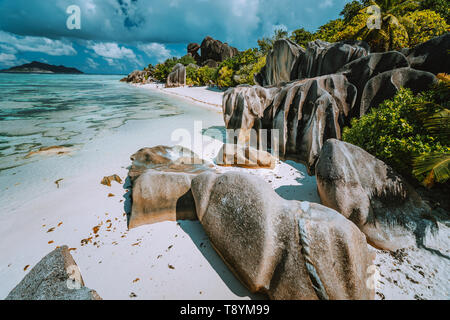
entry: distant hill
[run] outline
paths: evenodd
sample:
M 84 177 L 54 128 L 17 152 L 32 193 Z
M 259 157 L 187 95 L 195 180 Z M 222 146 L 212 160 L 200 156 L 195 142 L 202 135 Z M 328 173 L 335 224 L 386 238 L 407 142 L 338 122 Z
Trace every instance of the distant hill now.
M 82 74 L 84 73 L 75 68 L 69 68 L 61 65 L 59 66 L 51 65 L 35 61 L 20 66 L 16 66 L 9 69 L 1 70 L 0 69 L 0 73 L 35 73 L 56 74 Z

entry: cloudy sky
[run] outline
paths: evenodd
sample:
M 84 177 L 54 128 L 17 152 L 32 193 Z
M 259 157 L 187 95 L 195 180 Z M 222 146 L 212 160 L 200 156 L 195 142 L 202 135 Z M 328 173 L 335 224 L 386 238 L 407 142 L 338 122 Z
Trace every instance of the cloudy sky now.
M 275 28 L 281 27 L 291 31 L 301 27 L 314 32 L 317 27 L 337 17 L 347 0 L 0 0 L 0 69 L 6 68 L 35 60 L 52 64 L 61 64 L 77 68 L 88 73 L 116 73 L 124 74 L 136 69 L 142 68 L 150 63 L 155 64 L 173 56 L 181 56 L 185 54 L 187 44 L 191 42 L 200 43 L 206 35 L 227 42 L 241 50 L 257 46 L 256 40 L 264 36 L 270 36 Z M 69 17 L 67 10 L 73 4 L 80 8 L 80 29 L 69 29 L 66 24 Z

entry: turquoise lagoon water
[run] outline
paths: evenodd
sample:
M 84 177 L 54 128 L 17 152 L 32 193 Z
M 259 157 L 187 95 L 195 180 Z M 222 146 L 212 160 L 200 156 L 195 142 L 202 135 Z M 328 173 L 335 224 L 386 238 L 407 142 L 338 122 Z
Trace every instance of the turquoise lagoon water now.
M 223 119 L 220 112 L 195 105 L 181 98 L 169 96 L 153 90 L 136 87 L 129 84 L 119 82 L 122 76 L 116 75 L 53 75 L 31 74 L 0 74 L 0 208 L 10 207 L 41 196 L 44 191 L 55 189 L 54 181 L 63 178 L 66 183 L 76 178 L 88 176 L 102 177 L 130 164 L 129 156 L 141 148 L 162 144 L 171 145 L 178 143 L 171 140 L 171 134 L 179 128 L 194 132 L 194 121 L 202 121 L 204 128 L 223 126 Z M 73 152 L 66 156 L 38 156 L 26 157 L 27 153 L 49 146 L 69 146 Z
M 77 146 L 82 145 L 106 129 L 118 128 L 129 120 L 168 117 L 183 114 L 182 110 L 157 94 L 119 82 L 121 76 L 111 75 L 50 75 L 28 74 L 0 74 L 0 171 L 22 165 L 30 161 L 24 158 L 27 153 L 45 146 L 61 145 L 68 146 Z

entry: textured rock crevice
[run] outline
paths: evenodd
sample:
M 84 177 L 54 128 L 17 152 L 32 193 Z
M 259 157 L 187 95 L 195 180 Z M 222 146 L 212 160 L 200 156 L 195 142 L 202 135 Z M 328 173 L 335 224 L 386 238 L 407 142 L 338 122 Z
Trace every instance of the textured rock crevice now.
M 255 81 L 258 85 L 263 86 L 280 85 L 285 82 L 317 77 L 336 73 L 341 67 L 350 62 L 364 56 L 368 55 L 369 49 L 366 43 L 359 41 L 344 41 L 336 43 L 330 43 L 318 40 L 309 43 L 305 49 L 298 45 L 287 39 L 280 39 L 275 42 L 273 48 L 267 57 L 266 64 L 259 73 L 255 75 Z
M 292 158 L 305 163 L 310 174 L 314 174 L 314 165 L 324 141 L 330 138 L 341 139 L 341 127 L 348 123 L 350 113 L 355 104 L 356 96 L 356 88 L 342 75 L 329 75 L 320 77 L 291 82 L 281 87 L 264 88 L 257 86 L 252 87 L 246 86 L 228 90 L 225 94 L 223 100 L 223 108 L 225 124 L 228 129 L 241 129 L 240 141 L 246 142 L 249 138 L 248 133 L 250 129 L 260 129 L 277 130 L 269 133 L 278 135 L 278 140 L 272 138 L 268 143 L 272 141 L 278 145 L 270 147 L 277 147 L 281 158 Z
M 374 299 L 374 292 L 366 284 L 370 275 L 367 271 L 372 262 L 373 256 L 369 253 L 365 237 L 354 224 L 333 210 L 317 204 L 282 199 L 261 179 L 251 175 L 234 172 L 219 175 L 208 172 L 195 177 L 192 182 L 192 189 L 199 219 L 214 248 L 237 276 L 252 292 L 265 293 L 272 299 Z
M 177 63 L 173 68 L 171 73 L 168 76 L 166 82 L 166 87 L 170 88 L 171 87 L 178 87 L 186 85 L 186 70 L 185 66 L 179 63 Z
M 41 260 L 7 296 L 5 300 L 101 300 L 101 297 L 95 291 L 85 287 L 84 282 L 77 266 L 67 246 L 62 246 L 51 252 Z
M 208 164 L 189 149 L 178 146 L 171 147 L 163 146 L 158 146 L 151 148 L 145 148 L 141 149 L 131 157 L 133 163 L 129 170 L 129 177 L 131 185 L 131 200 L 132 204 L 129 216 L 128 223 L 129 228 L 134 228 L 146 224 L 152 224 L 164 221 L 189 220 L 197 220 L 195 205 L 191 190 L 191 180 L 197 175 L 212 168 L 212 164 Z
M 352 118 L 362 116 L 385 100 L 393 97 L 401 87 L 409 88 L 415 93 L 428 89 L 437 79 L 432 73 L 411 68 L 409 60 L 402 53 L 395 51 L 370 54 L 366 43 L 359 41 L 344 41 L 332 44 L 318 40 L 308 44 L 306 50 L 288 40 L 283 39 L 275 42 L 274 47 L 268 56 L 266 65 L 255 77 L 258 86 L 239 86 L 226 92 L 223 99 L 224 121 L 227 129 L 240 130 L 238 143 L 248 143 L 250 133 L 253 128 L 261 141 L 258 130 L 278 130 L 276 146 L 270 144 L 277 133 L 273 131 L 268 143 L 272 148 L 277 147 L 281 157 L 297 160 L 305 164 L 310 175 L 314 174 L 315 163 L 324 142 L 331 138 L 341 139 L 341 132 L 344 127 L 349 125 Z M 432 44 L 445 42 L 446 37 L 431 41 L 425 47 L 435 48 Z
M 238 54 L 239 52 L 237 49 L 229 45 L 218 40 L 216 40 L 209 36 L 206 36 L 200 45 L 196 43 L 192 43 L 188 44 L 187 51 L 196 61 L 198 65 L 207 65 L 211 67 L 217 67 L 219 63 Z M 200 54 L 198 52 L 200 49 Z
M 337 211 L 355 223 L 367 237 L 368 241 L 376 247 L 391 251 L 412 246 L 422 246 L 426 234 L 432 232 L 435 226 L 434 222 L 425 218 L 430 215 L 431 209 L 405 180 L 388 166 L 359 147 L 330 138 L 323 146 L 316 168 L 316 176 L 319 195 L 323 204 Z

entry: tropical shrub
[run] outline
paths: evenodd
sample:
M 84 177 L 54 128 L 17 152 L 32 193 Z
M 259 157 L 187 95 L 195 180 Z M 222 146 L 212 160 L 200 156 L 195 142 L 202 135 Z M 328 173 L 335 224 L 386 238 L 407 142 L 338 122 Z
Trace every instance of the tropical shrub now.
M 201 85 L 198 78 L 198 68 L 191 66 L 187 66 L 186 69 L 186 84 L 190 86 L 199 86 Z
M 303 47 L 306 47 L 307 43 L 311 41 L 315 40 L 314 36 L 315 35 L 310 32 L 304 29 L 305 28 L 302 28 L 295 30 L 291 33 L 290 40 L 299 45 Z
M 363 9 L 364 9 L 365 5 L 360 1 L 353 0 L 353 1 L 346 4 L 340 14 L 343 18 L 343 21 L 346 23 L 350 22 L 353 18 L 355 16 Z
M 342 29 L 337 31 L 337 32 L 334 36 L 335 41 L 348 40 L 363 40 L 363 35 L 358 33 L 362 29 L 366 28 L 367 21 L 370 16 L 367 12 L 366 9 L 362 9 L 362 10 L 347 22 L 342 24 Z
M 216 70 L 217 69 L 206 66 L 199 68 L 200 67 L 187 66 L 186 69 L 186 82 L 188 85 L 201 86 L 210 85 L 213 80 L 213 78 Z
M 222 87 L 226 87 L 235 86 L 241 84 L 254 84 L 253 75 L 258 72 L 265 64 L 265 57 L 263 61 L 262 53 L 256 49 L 249 49 L 239 53 L 239 54 L 220 63 L 213 77 L 213 81 Z
M 327 23 L 319 28 L 317 32 L 314 35 L 314 40 L 318 39 L 329 42 L 333 42 L 340 41 L 341 39 L 339 35 L 340 31 L 341 33 L 345 27 L 343 19 L 335 19 L 337 20 L 332 20 Z
M 168 76 L 172 70 L 173 68 L 177 63 L 178 59 L 174 57 L 175 58 L 170 58 L 165 61 L 164 63 L 160 63 L 155 66 L 153 73 L 153 75 L 157 80 L 165 82 Z
M 449 31 L 449 27 L 444 18 L 437 13 L 431 10 L 419 10 L 423 7 L 421 1 L 407 0 L 364 0 L 362 1 L 354 1 L 346 5 L 341 13 L 344 17 L 343 21 L 344 27 L 337 33 L 335 37 L 331 37 L 333 41 L 346 40 L 365 40 L 369 45 L 374 52 L 396 50 L 406 47 L 412 47 Z M 381 28 L 367 28 L 367 22 L 370 16 L 367 11 L 369 6 L 377 6 L 381 14 Z M 429 7 L 438 7 L 441 12 L 448 12 L 448 4 L 441 3 L 439 0 L 433 0 L 440 5 L 428 4 Z
M 405 176 L 411 176 L 430 187 L 435 180 L 442 183 L 448 180 L 449 162 L 444 160 L 450 153 L 450 146 L 448 117 L 438 117 L 439 114 L 449 114 L 449 97 L 450 87 L 443 80 L 440 84 L 425 92 L 415 95 L 408 89 L 401 89 L 394 98 L 385 101 L 377 108 L 372 109 L 369 113 L 359 119 L 353 119 L 349 128 L 345 128 L 343 134 L 343 140 L 359 146 L 391 166 Z
M 217 84 L 218 86 L 223 88 L 226 87 L 231 87 L 233 84 L 233 78 L 232 80 L 233 74 L 233 70 L 226 66 L 220 68 L 218 72 Z
M 450 24 L 450 4 L 448 0 L 422 0 L 420 3 L 420 9 L 422 10 L 426 10 L 428 9 L 433 11 L 437 13 L 442 17 L 445 19 L 447 24 Z
M 417 11 L 411 12 L 404 16 L 404 18 L 406 21 L 404 24 L 406 27 L 409 37 L 409 46 L 413 47 L 419 44 L 427 41 L 433 38 L 444 34 L 450 31 L 450 26 L 446 23 L 445 19 L 441 17 L 438 13 L 430 10 L 425 10 L 421 11 Z
M 258 58 L 258 59 L 255 63 L 244 65 L 235 73 L 237 77 L 233 77 L 233 81 L 234 80 L 239 84 L 246 84 L 253 85 L 255 84 L 254 79 L 254 75 L 260 72 L 263 67 L 265 66 L 266 62 L 266 56 L 262 56 Z
M 189 54 L 188 54 L 177 60 L 177 63 L 180 63 L 186 66 L 190 64 L 196 64 L 196 62 L 194 58 Z

